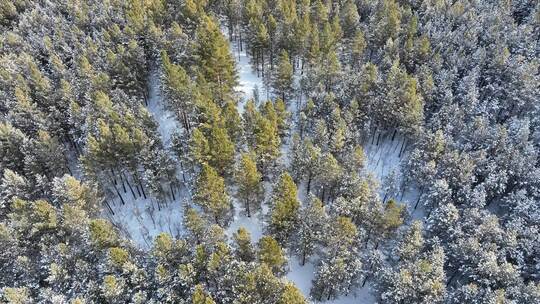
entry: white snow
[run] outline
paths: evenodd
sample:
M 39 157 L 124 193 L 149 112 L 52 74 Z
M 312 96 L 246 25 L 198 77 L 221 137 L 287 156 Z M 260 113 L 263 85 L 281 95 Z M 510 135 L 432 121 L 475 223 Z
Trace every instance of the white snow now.
M 176 200 L 168 199 L 166 203 L 162 203 L 158 206 L 157 201 L 149 196 L 145 200 L 142 196 L 134 199 L 129 189 L 127 193 L 120 192 L 126 204 L 122 205 L 120 199 L 108 200 L 115 215 L 106 210 L 108 218 L 137 245 L 142 248 L 150 248 L 155 237 L 162 232 L 166 232 L 178 238 L 182 231 L 183 210 L 182 205 L 183 199 L 186 199 L 186 191 L 182 191 L 175 194 Z
M 231 240 L 233 235 L 238 229 L 242 227 L 246 229 L 250 234 L 252 243 L 256 244 L 263 235 L 263 222 L 260 218 L 262 215 L 259 213 L 255 213 L 250 216 L 252 217 L 246 217 L 248 216 L 242 213 L 243 209 L 238 203 L 234 203 L 235 207 L 235 215 L 233 221 L 226 230 L 226 234 Z
M 295 284 L 302 292 L 307 297 L 309 297 L 312 281 L 314 278 L 316 267 L 313 263 L 317 261 L 307 261 L 304 266 L 301 266 L 300 260 L 295 256 L 290 257 L 288 262 L 290 271 L 286 274 L 286 279 L 295 283 Z M 365 287 L 356 289 L 348 295 L 324 302 L 330 304 L 360 304 L 375 303 L 375 299 L 371 292 L 371 287 L 368 282 Z
M 310 290 L 315 273 L 315 266 L 312 261 L 306 261 L 305 265 L 301 267 L 301 261 L 295 256 L 290 257 L 288 262 L 290 271 L 287 273 L 286 278 L 290 281 L 294 282 L 297 287 L 301 290 L 304 295 L 309 296 Z
M 238 79 L 239 84 L 235 89 L 239 93 L 240 97 L 237 107 L 239 113 L 243 113 L 246 101 L 253 97 L 254 88 L 257 88 L 259 92 L 259 96 L 261 100 L 266 100 L 268 97 L 268 93 L 261 78 L 253 71 L 245 48 L 241 51 L 239 45 L 236 41 L 229 41 L 229 44 L 232 54 L 236 61 L 236 67 L 239 78 Z
M 406 159 L 408 155 L 406 150 L 400 154 L 400 151 L 406 140 L 402 135 L 396 135 L 393 141 L 391 133 L 385 138 L 381 138 L 377 146 L 377 141 L 378 133 L 367 140 L 363 147 L 366 157 L 366 169 L 376 177 L 381 184 L 392 170 L 401 173 L 401 163 Z M 413 210 L 419 196 L 419 192 L 416 187 L 409 185 L 405 185 L 405 190 L 401 189 L 403 194 L 398 196 L 396 200 L 407 205 L 411 213 L 413 219 L 423 219 L 426 213 L 420 204 L 416 210 Z M 381 186 L 379 194 L 383 198 L 385 194 L 384 191 Z M 404 174 L 399 174 L 399 182 L 401 183 Z

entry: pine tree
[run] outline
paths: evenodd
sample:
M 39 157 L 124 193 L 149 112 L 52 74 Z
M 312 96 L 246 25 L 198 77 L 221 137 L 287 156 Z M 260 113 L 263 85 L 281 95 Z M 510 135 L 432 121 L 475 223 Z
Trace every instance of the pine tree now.
M 227 130 L 217 125 L 213 125 L 211 128 L 210 133 L 208 138 L 208 142 L 210 150 L 210 164 L 221 174 L 229 172 L 233 164 L 234 158 L 234 144 L 231 140 L 227 132 Z
M 334 299 L 341 295 L 348 294 L 357 281 L 359 276 L 362 264 L 358 259 L 353 256 L 345 254 L 344 256 L 340 256 L 322 261 L 318 268 L 313 281 L 310 295 L 319 301 Z
M 188 235 L 196 244 L 200 244 L 203 240 L 207 231 L 207 228 L 209 224 L 199 213 L 195 208 L 188 207 L 184 212 L 184 217 L 183 221 L 186 229 L 189 233 Z
M 281 281 L 273 274 L 271 269 L 266 263 L 262 263 L 251 270 L 247 270 L 240 273 L 239 278 L 240 280 L 238 286 L 238 295 L 235 297 L 237 302 L 242 304 L 270 302 L 277 303 L 283 288 Z
M 259 240 L 258 247 L 259 247 L 258 254 L 258 258 L 260 262 L 265 264 L 271 269 L 274 274 L 279 275 L 284 274 L 287 260 L 283 251 L 279 244 L 275 239 L 270 236 L 264 236 Z
M 190 148 L 190 154 L 194 161 L 201 164 L 207 163 L 210 159 L 210 148 L 209 143 L 207 139 L 203 133 L 199 128 L 195 128 L 192 133 L 189 144 Z
M 1 218 L 7 214 L 6 209 L 14 198 L 19 198 L 25 200 L 30 199 L 32 190 L 26 179 L 22 176 L 9 169 L 5 169 L 3 175 L 0 186 L 0 212 Z
M 209 17 L 204 17 L 201 21 L 197 29 L 196 35 L 197 39 L 195 53 L 197 57 L 198 68 L 210 86 L 214 100 L 221 105 L 225 105 L 225 102 L 232 100 L 232 94 L 237 83 L 235 63 L 230 52 L 226 39 L 223 36 L 216 21 Z
M 376 35 L 377 41 L 376 41 L 379 46 L 383 46 L 388 39 L 396 40 L 398 34 L 401 27 L 401 14 L 399 5 L 393 0 L 385 0 L 377 9 L 377 11 L 374 17 L 379 21 L 375 24 L 376 30 L 375 29 Z
M 398 269 L 393 272 L 386 271 L 383 277 L 382 287 L 381 300 L 390 303 L 401 303 L 405 302 L 424 303 L 442 303 L 446 292 L 445 287 L 444 261 L 445 255 L 441 247 L 435 247 L 434 249 L 422 255 L 414 257 L 412 261 L 401 263 Z
M 328 216 L 325 209 L 320 200 L 312 196 L 308 205 L 304 206 L 300 212 L 299 226 L 297 232 L 296 230 L 293 245 L 297 253 L 301 258 L 301 265 L 305 265 L 306 259 L 310 257 L 314 253 L 318 246 L 322 244 L 327 228 Z
M 310 293 L 314 298 L 320 301 L 324 299 L 328 300 L 336 297 L 342 294 L 346 294 L 358 283 L 362 267 L 362 264 L 359 259 L 357 250 L 358 246 L 358 230 L 348 217 L 338 217 L 331 220 L 330 227 L 326 236 L 326 246 L 327 250 L 317 269 Z
M 300 203 L 297 197 L 297 188 L 291 176 L 285 171 L 281 176 L 279 181 L 273 191 L 270 215 L 269 230 L 281 244 L 286 244 L 291 236 L 292 232 L 296 229 L 298 222 Z
M 254 99 L 248 99 L 244 107 L 244 111 L 242 114 L 242 124 L 244 132 L 243 131 L 247 144 L 247 146 L 252 149 L 255 149 L 256 145 L 257 122 L 261 118 L 261 114 L 257 110 Z
M 95 245 L 99 248 L 105 248 L 114 247 L 118 245 L 119 240 L 114 228 L 110 222 L 106 220 L 102 219 L 97 219 L 91 221 L 89 225 L 90 235 L 91 239 Z
M 231 217 L 231 204 L 228 196 L 226 192 L 223 178 L 219 176 L 215 169 L 204 163 L 196 181 L 196 190 L 194 196 L 195 202 L 203 208 L 207 214 L 209 216 L 214 220 L 216 224 L 222 224 L 227 225 Z
M 350 38 L 355 34 L 360 18 L 357 7 L 354 1 L 350 0 L 346 1 L 341 11 L 342 26 L 343 28 L 345 38 Z
M 258 164 L 263 174 L 268 174 L 272 166 L 279 156 L 280 154 L 280 139 L 274 123 L 265 117 L 259 117 L 256 122 L 255 137 L 255 152 L 257 156 Z
M 75 178 L 69 175 L 64 175 L 63 177 L 54 179 L 51 189 L 53 202 L 58 206 L 74 205 L 85 211 L 90 215 L 97 215 L 101 207 L 99 204 L 101 198 L 98 191 L 92 186 L 86 183 L 82 183 Z
M 234 157 L 234 144 L 230 139 L 227 130 L 215 123 L 207 128 L 194 128 L 190 140 L 190 154 L 194 160 L 201 164 L 208 164 L 215 168 L 220 174 L 224 174 L 230 170 Z
M 274 103 L 274 107 L 276 114 L 277 124 L 277 128 L 281 137 L 283 137 L 288 132 L 286 131 L 290 129 L 290 125 L 289 127 L 291 113 L 287 111 L 285 102 L 281 99 L 278 98 Z
M 264 194 L 264 190 L 261 181 L 263 176 L 258 172 L 257 167 L 252 155 L 244 152 L 241 156 L 240 163 L 238 164 L 235 176 L 236 182 L 238 186 L 237 195 L 240 201 L 244 202 L 246 212 L 248 217 L 251 217 L 252 209 L 257 210 L 260 206 Z
M 241 227 L 233 234 L 235 253 L 239 259 L 246 262 L 252 262 L 255 258 L 255 252 L 252 244 L 251 243 L 251 237 L 249 232 L 245 228 Z
M 418 256 L 423 248 L 424 244 L 424 239 L 422 235 L 422 225 L 420 221 L 414 221 L 409 229 L 401 241 L 401 243 L 397 250 L 400 260 L 408 261 Z
M 3 172 L 4 169 L 9 169 L 15 172 L 22 173 L 24 164 L 24 153 L 22 149 L 24 144 L 28 140 L 22 131 L 14 127 L 8 122 L 6 123 L 0 122 L 0 168 Z
M 25 287 L 15 288 L 10 287 L 4 287 L 2 298 L 5 303 L 12 304 L 27 304 L 31 303 L 31 298 L 29 290 Z
M 278 96 L 287 104 L 293 96 L 294 92 L 293 66 L 290 62 L 290 59 L 288 54 L 284 49 L 279 57 L 279 60 L 273 76 L 272 87 L 274 89 L 274 93 Z
M 377 226 L 376 228 L 379 239 L 376 242 L 375 248 L 377 248 L 381 240 L 387 239 L 393 237 L 398 228 L 403 224 L 406 210 L 404 206 L 397 203 L 393 200 L 389 200 L 386 204 L 383 212 L 379 220 L 376 224 Z
M 363 66 L 361 60 L 367 45 L 366 39 L 364 34 L 361 30 L 357 30 L 354 36 L 352 41 L 351 52 L 351 61 L 352 59 L 351 65 L 354 69 L 355 68 Z
M 306 193 L 310 193 L 313 180 L 315 179 L 319 171 L 321 159 L 321 149 L 313 144 L 309 137 L 302 141 L 296 140 L 295 141 L 293 136 L 293 154 L 291 162 L 292 172 L 299 183 L 305 177 L 307 181 L 306 187 L 307 187 Z
M 37 138 L 27 142 L 24 148 L 26 153 L 25 160 L 25 166 L 26 172 L 31 175 L 42 175 L 46 176 L 48 180 L 52 180 L 55 176 L 62 175 L 68 172 L 64 154 L 64 150 L 56 138 L 51 137 L 49 133 L 41 130 L 37 131 Z
M 229 137 L 233 142 L 238 143 L 242 134 L 242 122 L 236 106 L 233 102 L 227 102 L 225 106 L 222 111 L 222 114 L 224 122 L 225 129 L 227 130 Z
M 195 286 L 195 289 L 192 296 L 191 301 L 194 304 L 215 304 L 215 303 L 211 296 L 207 295 L 205 291 L 203 286 L 199 284 Z
M 164 89 L 168 106 L 173 112 L 186 130 L 189 133 L 191 129 L 192 117 L 194 114 L 194 106 L 193 102 L 194 96 L 194 86 L 183 67 L 175 64 L 170 61 L 168 54 L 164 51 L 161 56 L 162 56 L 164 75 Z
M 287 283 L 280 298 L 277 303 L 278 304 L 304 304 L 308 303 L 304 296 L 303 296 L 301 292 L 295 285 L 291 283 Z

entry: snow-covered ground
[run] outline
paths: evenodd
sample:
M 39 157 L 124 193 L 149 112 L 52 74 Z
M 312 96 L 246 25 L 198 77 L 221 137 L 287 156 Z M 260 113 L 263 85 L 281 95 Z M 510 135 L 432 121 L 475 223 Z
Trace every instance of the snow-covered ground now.
M 107 215 L 111 222 L 116 226 L 141 248 L 150 248 L 155 237 L 162 232 L 166 232 L 177 237 L 181 234 L 182 230 L 183 209 L 182 206 L 183 199 L 187 199 L 184 191 L 176 195 L 176 200 L 168 199 L 166 203 L 158 204 L 156 200 L 149 197 L 146 199 L 140 195 L 135 200 L 129 190 L 128 193 L 121 193 L 125 202 L 124 206 L 119 199 L 110 200 L 109 202 L 114 215 L 107 211 Z
M 384 188 L 386 179 L 393 173 L 397 178 L 396 182 L 401 186 L 403 175 L 401 164 L 403 160 L 407 158 L 407 151 L 402 151 L 403 146 L 406 145 L 406 140 L 402 135 L 396 135 L 393 141 L 391 134 L 387 134 L 387 137 L 381 138 L 377 144 L 378 133 L 371 137 L 363 146 L 366 157 L 366 168 L 369 173 L 373 174 L 381 184 L 379 195 L 384 199 L 386 192 Z M 412 219 L 424 219 L 425 213 L 420 203 L 416 210 L 414 210 L 419 195 L 418 188 L 409 185 L 405 185 L 405 189 L 398 191 L 397 197 L 387 197 L 387 199 L 393 198 L 402 203 L 407 205 L 411 213 Z
M 111 221 L 115 225 L 122 231 L 141 248 L 150 248 L 155 237 L 162 232 L 167 232 L 174 236 L 180 236 L 182 231 L 183 209 L 184 202 L 190 200 L 190 191 L 184 184 L 174 188 L 175 193 L 174 198 L 170 194 L 166 201 L 158 204 L 157 200 L 146 193 L 147 197 L 146 199 L 135 190 L 135 197 L 129 190 L 124 193 L 121 188 L 119 191 L 125 203 L 124 205 L 117 196 L 113 199 L 108 200 L 110 206 L 114 213 L 113 215 L 109 210 L 105 210 L 106 215 Z M 155 66 L 150 70 L 148 85 L 148 109 L 158 123 L 158 130 L 165 148 L 169 148 L 171 143 L 171 136 L 178 128 L 178 124 L 172 113 L 165 108 L 161 95 L 159 72 Z M 169 189 L 169 185 L 163 185 L 164 189 Z
M 253 71 L 247 54 L 244 48 L 241 52 L 237 43 L 228 41 L 232 53 L 236 61 L 236 67 L 238 75 L 238 85 L 236 89 L 240 97 L 237 107 L 239 113 L 243 113 L 246 101 L 253 97 L 255 88 L 258 90 L 259 98 L 264 101 L 267 97 L 268 93 L 263 83 L 262 79 L 258 77 Z

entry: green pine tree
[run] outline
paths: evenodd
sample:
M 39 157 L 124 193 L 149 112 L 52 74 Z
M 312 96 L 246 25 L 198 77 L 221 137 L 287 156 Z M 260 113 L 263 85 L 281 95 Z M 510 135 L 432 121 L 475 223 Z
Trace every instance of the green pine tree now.
M 209 216 L 214 220 L 216 224 L 228 224 L 231 217 L 231 204 L 225 189 L 224 179 L 218 175 L 217 171 L 207 164 L 204 163 L 196 181 L 196 190 L 194 196 L 194 201 L 204 209 L 208 216 Z
M 195 289 L 192 296 L 191 303 L 194 304 L 215 304 L 215 303 L 211 296 L 206 294 L 206 293 L 203 286 L 199 284 L 195 286 Z
M 217 21 L 210 17 L 204 17 L 201 21 L 197 29 L 196 34 L 197 39 L 195 52 L 197 60 L 197 66 L 200 71 L 208 83 L 214 99 L 221 106 L 225 105 L 225 102 L 233 100 L 234 87 L 237 85 L 237 76 L 234 59 L 231 54 L 226 40 L 220 30 Z
M 281 244 L 287 244 L 288 241 L 292 233 L 298 224 L 300 203 L 297 197 L 297 188 L 291 176 L 285 171 L 281 176 L 279 181 L 273 191 L 272 205 L 270 215 L 269 229 L 271 232 Z
M 237 195 L 240 201 L 244 202 L 245 210 L 248 217 L 251 217 L 252 211 L 254 209 L 258 209 L 263 198 L 264 190 L 262 184 L 262 175 L 257 169 L 256 163 L 251 154 L 245 153 L 241 156 L 240 162 L 237 167 L 235 176 L 236 182 L 238 186 Z
M 293 68 L 288 54 L 284 49 L 279 57 L 278 64 L 276 68 L 273 76 L 272 87 L 274 89 L 274 93 L 282 99 L 285 103 L 289 102 L 292 97 L 294 93 L 294 82 Z
M 283 274 L 284 272 L 287 261 L 285 254 L 283 250 L 275 239 L 270 236 L 263 236 L 259 241 L 258 245 L 259 249 L 258 254 L 258 258 L 260 262 L 265 264 L 271 269 L 274 274 L 279 275 Z

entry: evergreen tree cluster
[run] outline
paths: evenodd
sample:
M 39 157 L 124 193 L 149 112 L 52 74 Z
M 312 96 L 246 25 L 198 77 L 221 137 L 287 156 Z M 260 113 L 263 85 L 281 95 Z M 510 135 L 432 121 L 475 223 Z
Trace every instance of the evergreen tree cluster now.
M 0 301 L 7 303 L 106 303 L 297 304 L 334 300 L 366 288 L 380 303 L 540 303 L 540 135 L 540 2 L 528 0 L 184 0 L 37 1 L 17 0 L 0 3 L 0 274 Z M 180 200 L 180 192 L 188 194 L 182 205 L 182 233 L 161 232 L 146 249 L 136 245 L 125 228 L 105 218 L 116 212 L 112 200 L 137 210 L 142 201 L 164 208 Z M 261 79 L 267 96 L 259 96 L 259 88 L 247 99 L 241 94 L 236 57 L 246 52 L 252 71 Z M 304 294 L 285 277 L 292 267 L 315 265 L 309 294 Z M 399 165 L 379 179 L 371 172 L 385 156 L 397 155 Z M 249 227 L 227 230 L 240 216 L 261 224 L 263 235 L 253 239 Z M 164 131 L 160 116 L 161 105 L 176 124 Z

